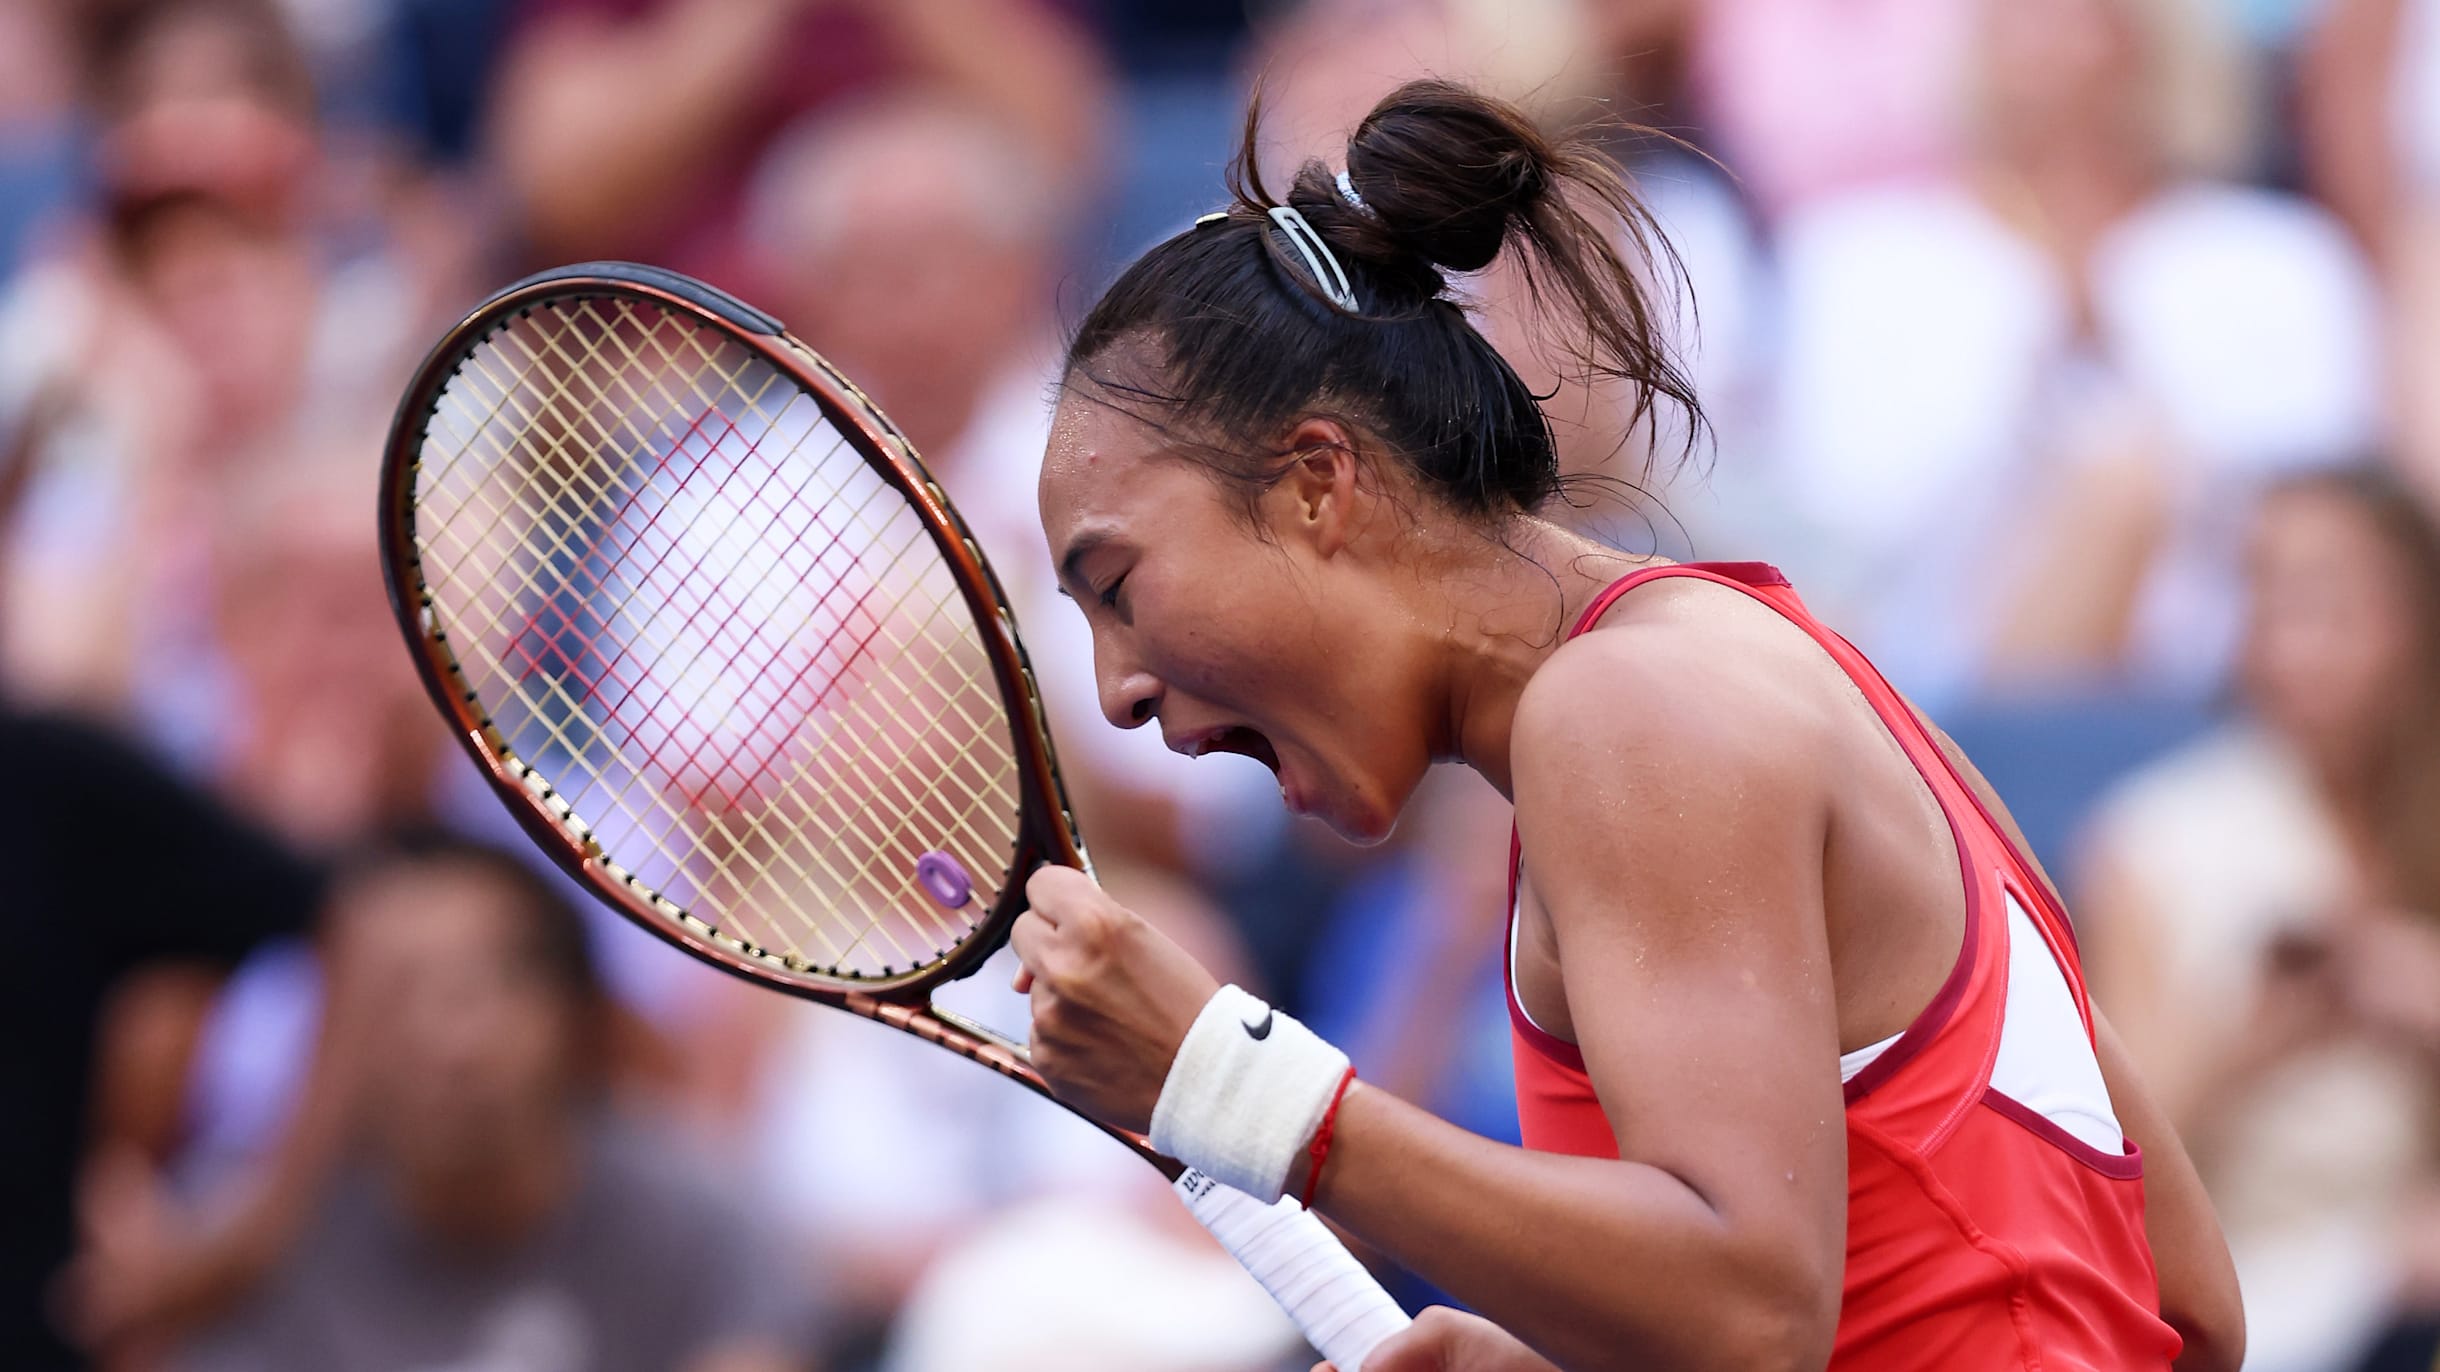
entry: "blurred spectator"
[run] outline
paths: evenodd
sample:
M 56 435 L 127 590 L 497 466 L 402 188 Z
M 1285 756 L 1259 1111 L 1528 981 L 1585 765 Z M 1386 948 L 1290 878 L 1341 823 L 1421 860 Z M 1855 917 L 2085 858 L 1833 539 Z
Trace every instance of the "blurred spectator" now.
M 29 1372 L 80 1365 L 53 1327 L 59 1270 L 72 1251 L 77 1170 L 94 1120 L 97 1035 L 106 1002 L 142 971 L 175 959 L 225 968 L 266 938 L 302 929 L 318 901 L 319 876 L 275 843 L 122 742 L 87 726 L 0 708 L 0 863 L 9 874 L 10 957 L 0 960 L 0 1035 L 16 1047 L 0 1058 L 0 1210 L 9 1216 L 0 1264 L 0 1365 Z
M 129 721 L 189 751 L 180 726 L 209 709 L 186 698 L 212 648 L 209 624 L 222 492 L 244 484 L 253 467 L 318 437 L 388 412 L 391 385 L 426 321 L 426 288 L 400 260 L 375 250 L 332 264 L 314 209 L 321 171 L 302 55 L 269 0 L 119 0 L 86 11 L 88 100 L 97 124 L 104 211 L 0 293 L 0 429 L 28 488 L 0 578 L 0 624 L 7 677 L 23 695 Z M 358 470 L 371 449 L 318 451 L 318 461 Z M 462 260 L 462 254 L 432 250 L 427 266 Z
M 2235 117 L 2171 99 L 2179 91 L 2235 88 L 2175 73 L 2213 51 L 2171 40 L 2161 18 L 2178 0 L 2072 0 L 2036 7 L 1987 0 L 1976 11 L 1971 160 L 1959 179 L 1842 195 L 1787 218 L 1779 244 L 1785 315 L 1768 460 L 1736 470 L 1728 507 L 1771 529 L 1758 537 L 1906 689 L 1934 702 L 1975 686 L 2030 687 L 2096 678 L 2194 694 L 2216 680 L 2235 634 L 2237 519 L 2265 480 L 2361 449 L 2378 427 L 2377 311 L 2363 266 L 2338 224 L 2307 204 L 2199 177 L 2199 149 Z
M 140 1222 L 143 1210 L 175 1211 L 166 1197 L 118 1196 L 117 1243 L 93 1254 L 91 1272 L 123 1337 L 203 1328 L 170 1363 L 189 1368 L 425 1369 L 444 1366 L 745 1372 L 806 1368 L 813 1330 L 804 1273 L 697 1159 L 623 1119 L 603 1099 L 608 1019 L 578 914 L 522 860 L 458 840 L 424 840 L 391 850 L 360 866 L 343 885 L 333 909 L 321 1061 L 272 1166 L 233 1214 Z
M 2440 536 L 2392 476 L 2365 469 L 2283 484 L 2263 504 L 2252 543 L 2251 607 L 2240 674 L 2245 718 L 2132 778 L 2098 810 L 2078 900 L 2096 991 L 2189 1148 L 2214 1199 L 2247 1293 L 2248 1367 L 2283 1372 L 2351 1367 L 2402 1292 L 2440 1304 L 2433 1235 L 2414 1232 L 2439 1223 L 2433 1106 L 2440 1103 L 2440 799 Z
M 1060 195 L 1083 188 L 1100 136 L 1101 68 L 1080 31 L 1043 0 L 524 0 L 498 80 L 491 152 L 517 203 L 520 226 L 536 256 L 549 262 L 604 257 L 646 259 L 755 295 L 740 258 L 740 217 L 752 169 L 778 131 L 842 94 L 915 78 L 952 92 L 1031 150 Z
M 1080 210 L 1037 149 L 983 112 L 934 88 L 908 88 L 855 99 L 801 121 L 776 136 L 759 167 L 748 219 L 766 304 L 885 407 L 929 462 L 978 468 L 968 475 L 1029 496 L 1014 513 L 978 501 L 977 516 L 1037 525 L 1029 494 L 1038 458 L 1014 441 L 1031 433 L 998 410 L 1021 411 L 1034 430 L 1047 429 L 1045 388 L 1058 351 L 1052 312 L 1062 245 Z
M 1955 95 L 1969 45 L 1974 5 L 1947 0 L 1593 0 L 1598 8 L 1646 15 L 1671 11 L 1686 28 L 1691 81 L 1690 101 L 1710 149 L 1736 171 L 1742 188 L 1766 218 L 1775 219 L 1821 198 L 1881 181 L 1945 176 L 1959 166 L 1962 129 L 1954 114 Z
M 2369 253 L 2384 266 L 2393 265 L 2417 177 L 2421 126 L 2435 124 L 2415 106 L 2439 92 L 2419 89 L 2434 84 L 2422 70 L 2438 53 L 2428 51 L 2430 38 L 2418 31 L 2404 47 L 2410 15 L 2433 8 L 2416 0 L 2324 0 L 2300 55 L 2297 120 L 2307 184 L 2356 234 Z
M 380 427 L 360 420 L 344 427 L 305 433 L 294 451 L 276 454 L 214 501 L 213 681 L 189 678 L 181 695 L 157 692 L 157 720 L 180 707 L 175 731 L 232 798 L 298 843 L 334 853 L 378 833 L 432 822 L 444 770 L 466 766 L 427 699 L 387 607 L 372 518 Z
M 12 273 L 39 233 L 75 192 L 77 178 L 72 45 L 57 0 L 0 0 L 0 278 Z
M 209 194 L 256 223 L 280 222 L 298 212 L 315 154 L 314 90 L 308 61 L 276 0 L 103 0 L 82 10 L 86 98 L 96 124 L 96 156 L 107 193 L 115 203 L 139 203 L 178 193 Z
M 2315 188 L 2351 225 L 2388 271 L 2397 355 L 2388 398 L 2394 410 L 2398 457 L 2429 507 L 2440 510 L 2440 392 L 2430 382 L 2440 371 L 2440 4 L 2430 0 L 2329 0 L 2306 48 L 2299 113 L 2308 174 Z
M 1592 0 L 1596 8 L 1638 17 L 1637 34 L 1671 12 L 1686 29 L 1692 90 L 1689 102 L 1708 147 L 1732 168 L 1759 211 L 1771 221 L 1829 197 L 1883 182 L 1945 179 L 1965 173 L 1976 157 L 1974 118 L 1960 116 L 1957 97 L 1976 80 L 1979 5 L 1949 0 Z M 2147 69 L 2143 94 L 2158 103 L 2171 155 L 2185 169 L 2227 175 L 2244 171 L 2251 129 L 2235 99 L 2249 73 L 2240 61 L 2232 6 L 2220 0 L 2149 0 L 2126 13 L 2152 49 L 2179 55 Z M 2068 44 L 2056 56 L 2090 41 L 2087 21 L 2071 17 L 2061 28 Z

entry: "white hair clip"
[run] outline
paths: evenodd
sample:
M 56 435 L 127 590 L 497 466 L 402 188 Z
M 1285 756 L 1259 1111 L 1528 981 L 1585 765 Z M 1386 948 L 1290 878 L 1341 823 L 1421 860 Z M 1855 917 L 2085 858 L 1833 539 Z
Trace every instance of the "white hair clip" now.
M 1299 211 L 1290 206 L 1282 205 L 1269 208 L 1268 215 L 1280 228 L 1304 260 L 1318 289 L 1339 309 L 1350 314 L 1361 312 L 1349 278 L 1327 244 Z
M 1336 183 L 1340 196 L 1352 208 L 1368 217 L 1376 217 L 1353 185 L 1350 172 L 1342 168 L 1336 175 Z

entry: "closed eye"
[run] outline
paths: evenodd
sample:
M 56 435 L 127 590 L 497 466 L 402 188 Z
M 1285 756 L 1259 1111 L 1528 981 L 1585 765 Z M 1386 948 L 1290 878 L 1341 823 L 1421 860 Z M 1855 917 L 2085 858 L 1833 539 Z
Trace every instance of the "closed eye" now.
M 1127 574 L 1123 573 L 1098 595 L 1099 602 L 1104 606 L 1115 609 L 1120 587 L 1126 582 Z

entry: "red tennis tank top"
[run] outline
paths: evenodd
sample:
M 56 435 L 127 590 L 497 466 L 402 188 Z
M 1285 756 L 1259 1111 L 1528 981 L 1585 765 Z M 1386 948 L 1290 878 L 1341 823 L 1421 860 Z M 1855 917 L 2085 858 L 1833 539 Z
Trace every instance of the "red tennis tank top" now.
M 1586 632 L 1623 594 L 1660 577 L 1697 578 L 1737 589 L 1776 610 L 1818 642 L 1857 685 L 1931 788 L 1952 829 L 1967 898 L 1960 955 L 1941 989 L 1905 1032 L 1845 1086 L 1849 1176 L 1843 1297 L 1831 1368 L 1957 1372 L 2167 1369 L 2181 1344 L 2159 1315 L 2157 1275 L 2145 1234 L 2140 1153 L 2130 1139 L 2122 1157 L 2101 1152 L 1991 1087 L 2006 1003 L 2008 896 L 2032 917 L 2064 976 L 2089 1039 L 2091 1014 L 2066 913 L 1894 689 L 1850 644 L 1814 619 L 1779 572 L 1762 564 L 1680 564 L 1641 571 L 1612 584 L 1589 606 L 1569 637 Z M 1525 1146 L 1545 1151 L 1615 1158 L 1617 1148 L 1576 1047 L 1534 1026 L 1516 997 L 1512 978 L 1509 993 L 1519 1115 Z M 1517 859 L 1512 835 L 1510 918 L 1515 918 Z

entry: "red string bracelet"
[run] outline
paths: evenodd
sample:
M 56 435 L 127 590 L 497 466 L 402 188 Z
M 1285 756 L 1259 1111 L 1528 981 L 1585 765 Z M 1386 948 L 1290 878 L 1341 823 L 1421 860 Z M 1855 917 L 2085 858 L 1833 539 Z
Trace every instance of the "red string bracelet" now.
M 1324 1164 L 1330 1148 L 1337 1115 L 1347 1092 L 1357 1076 L 1356 1069 L 1351 1064 L 1342 1076 L 1310 1146 L 1308 1180 L 1300 1201 L 1301 1208 L 1311 1211 Z

